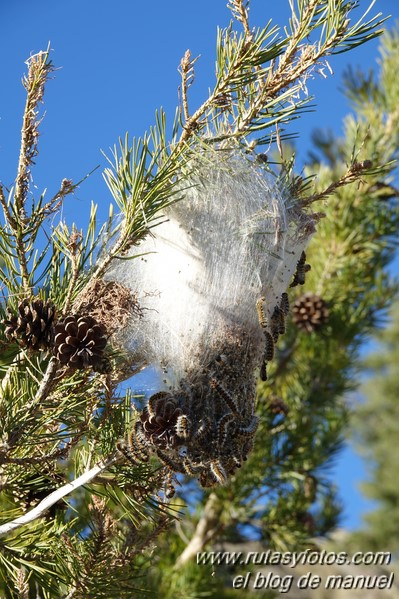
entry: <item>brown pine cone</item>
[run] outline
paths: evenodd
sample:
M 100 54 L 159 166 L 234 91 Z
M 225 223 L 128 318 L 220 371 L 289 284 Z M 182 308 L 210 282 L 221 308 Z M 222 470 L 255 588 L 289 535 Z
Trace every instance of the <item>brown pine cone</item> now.
M 293 321 L 300 329 L 309 333 L 319 330 L 324 324 L 328 322 L 329 314 L 329 310 L 326 303 L 322 298 L 315 294 L 307 293 L 297 299 L 292 310 Z
M 63 322 L 57 324 L 54 329 L 54 355 L 60 360 L 61 364 L 80 369 L 100 365 L 103 358 L 103 352 L 106 345 L 107 341 L 103 327 L 91 316 L 71 316 L 66 317 Z
M 8 309 L 9 319 L 4 320 L 6 337 L 10 340 L 16 341 L 23 347 L 35 350 L 45 350 L 49 348 L 52 343 L 53 337 L 53 323 L 56 313 L 55 305 L 49 301 L 45 303 L 39 299 L 30 301 L 25 299 L 18 307 L 18 313 L 14 314 L 11 309 Z
M 272 413 L 277 415 L 284 414 L 285 417 L 289 412 L 289 408 L 287 404 L 280 398 L 276 396 L 273 396 L 270 400 L 269 404 L 268 408 L 269 407 Z
M 182 414 L 182 410 L 177 405 L 175 398 L 170 394 L 166 392 L 160 392 L 150 397 L 148 405 L 143 411 L 140 417 L 140 421 L 144 435 L 153 444 L 163 449 L 170 448 L 183 443 L 183 440 L 178 437 L 176 431 L 176 426 L 178 419 Z

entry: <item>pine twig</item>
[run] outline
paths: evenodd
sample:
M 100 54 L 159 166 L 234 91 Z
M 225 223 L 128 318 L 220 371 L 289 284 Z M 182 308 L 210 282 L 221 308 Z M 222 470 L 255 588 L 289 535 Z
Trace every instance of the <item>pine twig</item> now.
M 372 162 L 369 160 L 365 160 L 361 162 L 353 162 L 347 170 L 338 180 L 333 182 L 322 191 L 311 195 L 301 200 L 302 206 L 307 206 L 314 202 L 327 198 L 329 196 L 339 188 L 358 180 L 359 180 L 361 174 L 368 170 L 372 167 Z
M 309 75 L 310 70 L 337 42 L 342 33 L 337 31 L 325 44 L 321 44 L 318 52 L 314 45 L 309 43 L 299 48 L 301 42 L 318 5 L 320 0 L 310 0 L 310 2 L 306 5 L 300 21 L 296 21 L 295 27 L 288 45 L 275 70 L 270 70 L 250 108 L 237 123 L 236 134 L 244 133 L 248 128 L 251 122 L 255 120 L 270 100 L 276 97 L 295 83 L 302 80 L 304 86 L 304 81 Z
M 191 53 L 189 49 L 188 49 L 181 60 L 180 65 L 179 71 L 181 75 L 182 79 L 181 94 L 182 92 L 182 105 L 184 118 L 186 122 L 189 120 L 188 97 L 188 89 L 194 81 L 194 72 L 193 65 L 197 59 L 191 60 Z
M 64 306 L 64 313 L 68 313 L 70 309 L 73 294 L 75 290 L 76 283 L 80 274 L 80 262 L 82 254 L 81 242 L 82 240 L 82 233 L 77 230 L 75 226 L 73 227 L 68 249 L 69 249 L 71 262 L 72 266 L 72 271 L 71 278 L 69 284 L 66 298 Z
M 18 592 L 18 599 L 29 599 L 29 585 L 25 569 L 21 566 L 18 571 L 16 578 L 16 585 Z

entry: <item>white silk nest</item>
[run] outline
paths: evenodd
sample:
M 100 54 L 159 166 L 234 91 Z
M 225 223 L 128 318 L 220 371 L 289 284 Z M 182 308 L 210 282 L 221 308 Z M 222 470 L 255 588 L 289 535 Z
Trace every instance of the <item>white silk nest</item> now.
M 119 336 L 132 355 L 135 363 L 141 366 L 154 365 L 163 369 L 167 386 L 175 389 L 191 373 L 206 368 L 212 352 L 223 351 L 225 331 L 245 332 L 245 339 L 251 339 L 251 347 L 243 349 L 254 356 L 246 365 L 252 372 L 243 373 L 253 382 L 264 345 L 264 337 L 256 305 L 259 298 L 264 297 L 265 329 L 269 328 L 273 312 L 292 281 L 299 260 L 315 229 L 314 217 L 301 209 L 278 178 L 271 174 L 251 156 L 239 150 L 222 150 L 208 149 L 192 159 L 189 181 L 184 181 L 184 197 L 167 210 L 164 222 L 155 228 L 142 243 L 129 253 L 138 257 L 130 260 L 114 260 L 106 278 L 122 283 L 133 291 L 143 313 L 142 318 L 133 320 Z

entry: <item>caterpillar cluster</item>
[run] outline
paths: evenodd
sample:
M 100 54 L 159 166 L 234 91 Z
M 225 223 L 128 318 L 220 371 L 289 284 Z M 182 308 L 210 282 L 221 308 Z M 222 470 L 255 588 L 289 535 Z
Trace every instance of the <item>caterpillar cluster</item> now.
M 118 449 L 133 464 L 148 460 L 151 454 L 155 454 L 167 469 L 166 495 L 172 497 L 171 476 L 178 473 L 196 477 L 203 488 L 222 485 L 243 465 L 252 449 L 259 418 L 254 414 L 255 400 L 255 377 L 250 385 L 242 375 L 242 368 L 253 368 L 256 357 L 251 350 L 251 340 L 241 332 L 240 335 L 225 333 L 228 340 L 220 353 L 215 352 L 201 373 L 190 373 L 177 390 L 159 392 L 149 398 L 148 404 L 140 414 L 128 442 L 119 442 Z

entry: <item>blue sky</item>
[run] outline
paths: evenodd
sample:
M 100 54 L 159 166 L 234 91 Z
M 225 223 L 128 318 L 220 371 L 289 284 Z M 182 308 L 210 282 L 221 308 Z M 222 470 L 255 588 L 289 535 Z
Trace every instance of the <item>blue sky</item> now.
M 155 109 L 162 105 L 172 121 L 177 100 L 177 88 L 179 84 L 178 65 L 185 51 L 189 48 L 193 56 L 202 55 L 197 63 L 195 84 L 191 89 L 191 106 L 196 108 L 205 97 L 214 75 L 216 26 L 227 26 L 230 17 L 225 0 L 202 0 L 196 3 L 185 0 L 154 0 L 147 2 L 135 2 L 131 0 L 69 0 L 64 2 L 51 0 L 0 0 L 0 18 L 2 34 L 0 40 L 0 180 L 8 187 L 14 181 L 19 149 L 19 135 L 25 98 L 20 78 L 25 70 L 24 61 L 32 54 L 51 45 L 53 62 L 58 69 L 47 87 L 45 99 L 46 116 L 41 128 L 40 153 L 34 173 L 34 181 L 39 193 L 46 187 L 50 198 L 57 190 L 63 177 L 77 181 L 97 165 L 101 166 L 78 190 L 74 199 L 68 199 L 64 211 L 65 218 L 84 227 L 92 200 L 100 205 L 99 214 L 107 215 L 110 196 L 100 173 L 106 164 L 101 149 L 107 152 L 127 130 L 131 137 L 140 135 L 153 124 Z M 352 52 L 334 57 L 329 61 L 334 73 L 326 79 L 320 77 L 308 82 L 309 93 L 316 96 L 316 111 L 305 114 L 290 127 L 298 133 L 296 144 L 299 163 L 303 162 L 310 147 L 311 132 L 316 127 L 329 128 L 340 134 L 343 116 L 349 111 L 346 101 L 339 91 L 342 71 L 349 63 L 367 70 L 376 66 L 378 40 L 374 41 Z M 346 506 L 343 525 L 353 528 L 360 524 L 360 514 L 369 505 L 356 490 L 356 482 L 364 477 L 364 465 L 351 449 L 346 449 L 340 458 L 335 470 L 342 498 Z M 288 1 L 252 0 L 250 15 L 252 25 L 262 26 L 270 19 L 283 26 L 287 22 Z M 398 0 L 378 0 L 371 14 L 392 15 L 388 27 L 399 17 Z M 368 0 L 360 0 L 360 10 L 364 11 L 369 4 Z

